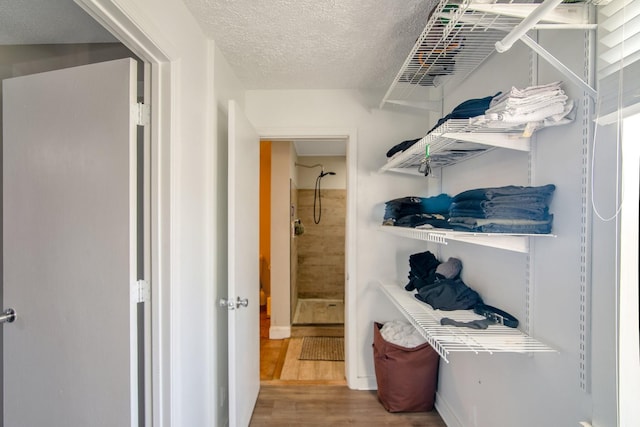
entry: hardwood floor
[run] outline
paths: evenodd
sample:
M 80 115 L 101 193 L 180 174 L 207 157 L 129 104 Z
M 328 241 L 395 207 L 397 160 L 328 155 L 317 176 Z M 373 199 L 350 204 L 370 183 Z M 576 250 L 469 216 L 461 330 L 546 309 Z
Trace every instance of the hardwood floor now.
M 388 413 L 377 399 L 376 391 L 349 390 L 344 375 L 344 362 L 312 361 L 298 361 L 299 343 L 304 336 L 344 336 L 344 326 L 293 326 L 291 339 L 269 340 L 268 333 L 270 323 L 265 311 L 261 311 L 260 365 L 261 371 L 261 388 L 250 425 L 252 427 L 317 426 L 385 426 L 408 427 L 412 426 L 431 427 L 447 427 L 436 411 L 417 413 Z
M 447 427 L 436 411 L 417 413 L 388 413 L 378 401 L 376 391 L 366 391 L 350 390 L 346 386 L 316 385 L 268 385 L 262 384 L 258 400 L 250 423 L 251 427 L 315 426 L 390 426 L 401 427 L 408 426 L 435 427 Z
M 309 384 L 346 384 L 344 373 L 344 361 L 337 362 L 333 361 L 319 361 L 297 360 L 301 349 L 303 336 L 344 336 L 344 329 L 343 325 L 297 326 L 292 327 L 292 338 L 277 340 L 270 340 L 268 334 L 270 322 L 264 309 L 261 313 L 260 356 L 260 378 L 262 383 L 268 382 L 275 384 L 302 382 Z

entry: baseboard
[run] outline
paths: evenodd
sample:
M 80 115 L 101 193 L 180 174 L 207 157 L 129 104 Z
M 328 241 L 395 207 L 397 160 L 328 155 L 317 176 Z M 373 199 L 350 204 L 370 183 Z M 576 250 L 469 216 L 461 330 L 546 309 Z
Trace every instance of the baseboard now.
M 450 405 L 447 403 L 446 399 L 444 399 L 440 393 L 436 393 L 435 407 L 437 411 L 447 426 L 448 427 L 464 427 L 464 425 L 451 409 Z
M 353 380 L 348 382 L 348 388 L 355 390 L 377 390 L 377 384 L 375 376 L 368 376 L 366 377 L 357 377 Z
M 269 329 L 269 339 L 281 339 L 290 338 L 291 336 L 291 326 L 271 326 Z

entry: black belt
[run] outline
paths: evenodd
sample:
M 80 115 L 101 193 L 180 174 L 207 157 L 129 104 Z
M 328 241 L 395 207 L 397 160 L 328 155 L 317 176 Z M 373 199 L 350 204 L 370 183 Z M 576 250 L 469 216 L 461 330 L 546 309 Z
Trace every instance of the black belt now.
M 492 306 L 487 305 L 483 304 L 477 304 L 474 308 L 474 312 L 487 318 L 499 324 L 502 324 L 509 327 L 514 328 L 518 327 L 518 320 L 514 317 L 508 313 Z

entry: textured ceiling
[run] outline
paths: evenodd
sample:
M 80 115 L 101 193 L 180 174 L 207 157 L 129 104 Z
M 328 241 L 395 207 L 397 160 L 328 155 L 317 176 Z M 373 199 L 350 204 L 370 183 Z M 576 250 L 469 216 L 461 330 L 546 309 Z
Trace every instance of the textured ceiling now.
M 434 3 L 430 0 L 184 0 L 207 36 L 214 39 L 241 81 L 250 89 L 362 89 L 387 88 L 392 81 L 423 28 Z

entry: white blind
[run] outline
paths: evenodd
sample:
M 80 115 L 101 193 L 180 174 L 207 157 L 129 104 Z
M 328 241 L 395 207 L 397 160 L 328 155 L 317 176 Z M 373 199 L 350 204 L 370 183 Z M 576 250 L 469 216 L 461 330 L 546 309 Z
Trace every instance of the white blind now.
M 640 111 L 640 0 L 613 0 L 607 4 L 598 7 L 598 72 L 599 122 L 604 123 L 615 121 L 618 111 L 625 117 Z

